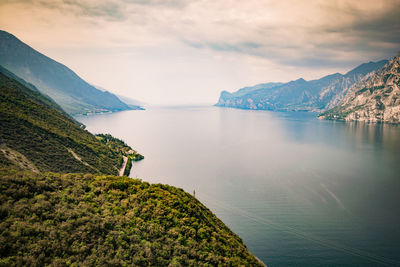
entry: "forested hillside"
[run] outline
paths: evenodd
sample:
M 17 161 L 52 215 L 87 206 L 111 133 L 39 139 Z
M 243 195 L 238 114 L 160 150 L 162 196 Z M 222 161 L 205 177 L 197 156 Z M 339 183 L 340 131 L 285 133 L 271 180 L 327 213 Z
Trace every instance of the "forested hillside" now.
M 0 173 L 0 258 L 0 266 L 132 266 L 264 266 L 250 254 L 240 238 L 231 231 L 213 214 L 196 199 L 182 190 L 167 185 L 151 184 L 127 177 L 99 176 L 87 174 L 40 174 L 29 172 L 20 172 L 2 169 Z
M 114 151 L 98 140 L 94 135 L 83 129 L 81 125 L 69 116 L 53 101 L 39 92 L 28 88 L 23 84 L 12 78 L 4 69 L 0 69 L 0 166 L 13 166 L 20 169 L 28 169 L 38 171 L 67 172 L 82 172 L 112 174 L 117 174 L 122 162 L 122 155 L 118 151 Z

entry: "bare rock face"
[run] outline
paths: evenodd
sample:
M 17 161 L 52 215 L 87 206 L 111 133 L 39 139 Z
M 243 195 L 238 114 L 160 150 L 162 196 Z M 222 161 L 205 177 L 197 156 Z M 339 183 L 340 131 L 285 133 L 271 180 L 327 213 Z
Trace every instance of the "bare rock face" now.
M 350 88 L 345 96 L 336 107 L 320 115 L 320 118 L 327 119 L 351 121 L 379 122 L 394 123 L 400 123 L 400 53 L 379 70 L 368 75 L 362 80 Z

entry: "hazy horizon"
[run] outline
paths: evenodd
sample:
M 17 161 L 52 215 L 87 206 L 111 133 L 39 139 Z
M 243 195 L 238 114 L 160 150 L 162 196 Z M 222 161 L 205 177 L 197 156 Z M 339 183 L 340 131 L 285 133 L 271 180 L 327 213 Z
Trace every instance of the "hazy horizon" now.
M 337 72 L 344 73 L 362 63 L 392 58 L 400 49 L 400 0 L 364 1 L 255 1 L 221 1 L 151 0 L 147 1 L 137 0 L 99 1 L 43 0 L 39 1 L 5 0 L 0 3 L 0 28 L 9 32 L 38 51 L 68 66 L 86 81 L 116 93 L 153 105 L 178 105 L 215 104 L 222 90 L 233 91 L 245 86 L 269 82 L 285 82 L 302 78 L 309 80 Z

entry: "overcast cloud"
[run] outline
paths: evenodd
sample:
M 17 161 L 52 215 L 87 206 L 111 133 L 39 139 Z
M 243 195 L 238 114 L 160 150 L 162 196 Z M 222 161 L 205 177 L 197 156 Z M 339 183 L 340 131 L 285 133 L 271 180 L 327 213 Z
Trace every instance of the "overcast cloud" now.
M 174 0 L 57 0 L 1 0 L 0 5 L 0 28 L 8 31 L 41 52 L 67 65 L 88 81 L 108 89 L 149 103 L 162 104 L 216 103 L 220 90 L 235 90 L 242 86 L 271 81 L 287 81 L 299 78 L 311 79 L 335 72 L 345 72 L 361 63 L 393 57 L 400 49 L 400 0 L 350 1 L 331 0 L 263 1 L 206 0 L 200 1 Z

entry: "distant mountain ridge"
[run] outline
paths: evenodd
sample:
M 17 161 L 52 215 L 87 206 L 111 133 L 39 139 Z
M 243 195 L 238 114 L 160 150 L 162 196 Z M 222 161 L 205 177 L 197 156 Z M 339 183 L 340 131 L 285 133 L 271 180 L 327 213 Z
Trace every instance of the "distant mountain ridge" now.
M 145 103 L 142 102 L 135 99 L 118 94 L 115 94 L 118 98 L 126 104 L 132 109 L 139 110 L 144 110 L 143 106 L 144 106 Z M 109 92 L 108 90 L 100 86 L 94 85 L 93 85 L 95 88 L 103 92 Z
M 328 75 L 316 80 L 307 81 L 301 78 L 297 80 L 286 83 L 272 83 L 260 84 L 250 87 L 243 88 L 233 93 L 223 91 L 216 106 L 229 107 L 244 109 L 254 109 L 280 111 L 323 111 L 334 107 L 344 96 L 350 87 L 364 78 L 367 74 L 380 68 L 387 63 L 387 59 L 375 62 L 364 63 L 343 75 L 339 73 Z
M 319 118 L 326 119 L 353 121 L 377 122 L 400 123 L 400 53 L 379 70 L 368 75 L 361 81 L 350 88 L 344 98 L 340 101 L 336 107 L 321 114 Z
M 116 94 L 118 98 L 124 102 L 125 103 L 132 107 L 138 107 L 138 109 L 144 109 L 145 103 L 135 99 L 118 94 Z
M 11 34 L 0 30 L 0 64 L 26 81 L 34 85 L 43 93 L 49 96 L 53 99 L 68 113 L 73 115 L 102 112 L 119 111 L 131 109 L 131 107 L 122 101 L 116 96 L 109 92 L 102 92 L 86 82 L 70 69 L 64 65 L 40 53 L 24 43 Z

